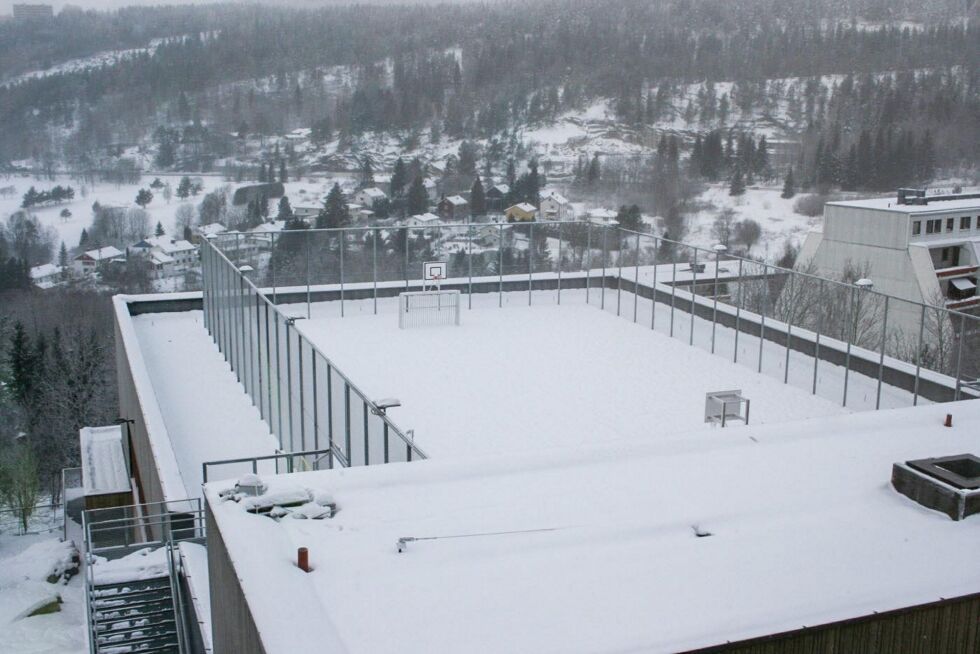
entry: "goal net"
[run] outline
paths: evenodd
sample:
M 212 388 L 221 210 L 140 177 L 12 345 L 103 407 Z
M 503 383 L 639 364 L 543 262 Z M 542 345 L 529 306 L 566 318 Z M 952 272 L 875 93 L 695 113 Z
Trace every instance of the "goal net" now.
M 460 322 L 460 292 L 456 290 L 433 290 L 416 292 L 404 292 L 399 295 L 399 328 L 407 328 L 446 325 L 453 325 L 458 326 Z

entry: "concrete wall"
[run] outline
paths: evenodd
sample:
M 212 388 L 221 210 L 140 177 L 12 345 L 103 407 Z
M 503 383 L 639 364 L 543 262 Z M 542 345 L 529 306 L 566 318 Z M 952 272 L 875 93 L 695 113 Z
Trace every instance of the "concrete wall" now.
M 910 235 L 910 226 L 909 215 L 904 213 L 826 204 L 824 211 L 824 239 L 901 250 L 907 249 Z
M 210 506 L 206 505 L 207 548 L 210 592 L 212 637 L 214 654 L 266 654 L 249 607 L 246 601 L 233 565 L 229 556 L 222 536 L 215 522 Z

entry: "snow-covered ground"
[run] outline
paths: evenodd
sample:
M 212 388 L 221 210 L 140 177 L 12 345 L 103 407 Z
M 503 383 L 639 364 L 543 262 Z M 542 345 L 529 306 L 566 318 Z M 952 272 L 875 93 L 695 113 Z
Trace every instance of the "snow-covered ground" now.
M 85 632 L 84 579 L 76 575 L 66 583 L 58 582 L 53 584 L 46 581 L 49 575 L 65 568 L 71 562 L 72 544 L 59 541 L 60 532 L 20 536 L 9 533 L 0 533 L 0 650 L 7 654 L 80 654 L 87 651 Z M 61 597 L 60 612 L 27 617 L 32 610 L 56 597 Z

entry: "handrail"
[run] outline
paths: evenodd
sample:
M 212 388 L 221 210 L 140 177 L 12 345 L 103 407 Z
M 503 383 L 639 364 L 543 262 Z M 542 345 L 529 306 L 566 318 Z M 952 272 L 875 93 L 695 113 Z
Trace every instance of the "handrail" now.
M 213 467 L 243 463 L 251 463 L 252 473 L 258 473 L 258 462 L 285 459 L 289 464 L 290 470 L 286 471 L 292 473 L 293 459 L 312 456 L 316 456 L 318 462 L 328 455 L 335 456 L 341 459 L 343 467 L 348 467 L 348 461 L 335 445 L 333 448 L 306 451 L 247 457 L 223 460 L 208 461 L 202 463 L 202 477 L 203 483 L 208 483 L 208 467 Z

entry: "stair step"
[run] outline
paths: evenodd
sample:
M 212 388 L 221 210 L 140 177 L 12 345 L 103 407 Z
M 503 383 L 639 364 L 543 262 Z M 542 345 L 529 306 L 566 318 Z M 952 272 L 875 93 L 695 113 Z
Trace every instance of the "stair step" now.
M 107 624 L 120 621 L 144 619 L 160 615 L 167 615 L 172 616 L 174 612 L 172 606 L 168 606 L 158 610 L 142 611 L 133 611 L 124 614 L 120 611 L 113 611 L 97 612 L 93 617 L 93 621 L 99 624 Z
M 96 593 L 91 598 L 96 601 L 105 600 L 114 600 L 134 598 L 138 597 L 157 596 L 170 596 L 172 591 L 169 585 L 163 588 L 124 592 L 119 592 L 100 594 Z
M 100 649 L 118 646 L 136 645 L 145 643 L 159 645 L 172 644 L 176 645 L 176 640 L 177 636 L 176 631 L 169 631 L 156 634 L 129 638 L 109 639 L 101 637 L 97 639 L 97 647 Z
M 159 618 L 155 620 L 143 622 L 145 618 L 133 618 L 111 622 L 104 622 L 100 621 L 95 624 L 95 631 L 97 635 L 108 635 L 126 632 L 126 631 L 155 629 L 172 626 L 175 622 L 171 611 L 171 618 Z
M 94 586 L 91 592 L 97 595 L 111 595 L 130 594 L 140 592 L 148 592 L 164 590 L 170 588 L 169 578 L 159 583 L 149 584 L 141 584 L 103 585 L 98 585 Z

